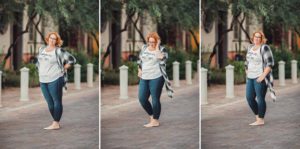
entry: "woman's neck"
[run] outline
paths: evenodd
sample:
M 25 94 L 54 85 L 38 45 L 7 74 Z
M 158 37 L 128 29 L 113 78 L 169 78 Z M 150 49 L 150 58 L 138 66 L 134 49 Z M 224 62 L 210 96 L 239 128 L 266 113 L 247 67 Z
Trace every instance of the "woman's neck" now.
M 53 45 L 48 45 L 47 49 L 46 47 L 46 52 L 49 52 L 54 50 L 55 48 L 55 46 Z
M 55 48 L 55 45 L 48 45 L 49 48 Z
M 256 47 L 261 46 L 261 44 L 254 44 Z
M 155 51 L 157 49 L 155 48 L 150 46 L 147 48 L 151 51 Z

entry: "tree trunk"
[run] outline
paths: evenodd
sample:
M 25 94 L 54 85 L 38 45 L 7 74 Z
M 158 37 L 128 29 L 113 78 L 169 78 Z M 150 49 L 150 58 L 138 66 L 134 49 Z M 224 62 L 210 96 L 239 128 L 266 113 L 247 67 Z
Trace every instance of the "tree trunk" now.
M 11 55 L 12 51 L 10 51 L 14 48 L 15 48 L 16 45 L 18 40 L 20 39 L 22 35 L 28 32 L 30 23 L 33 22 L 34 18 L 38 15 L 37 14 L 36 12 L 32 12 L 30 17 L 29 18 L 27 23 L 26 26 L 25 30 L 24 30 L 17 35 L 15 40 L 13 42 L 9 47 L 2 63 L 2 67 L 3 65 L 4 67 L 7 60 Z
M 199 44 L 198 39 L 195 34 L 190 28 L 189 31 L 191 34 L 199 50 Z
M 131 14 L 127 14 L 127 18 L 123 29 L 120 30 L 116 35 L 110 42 L 106 48 L 106 51 L 102 58 L 101 63 L 101 68 L 103 68 L 104 63 L 107 57 L 111 52 L 111 48 L 112 44 L 116 41 L 121 34 L 122 32 L 126 31 L 130 21 L 130 17 L 131 18 L 134 16 L 135 12 Z
M 209 68 L 213 57 L 216 53 L 217 51 L 217 47 L 220 43 L 221 44 L 225 37 L 225 33 L 226 34 L 234 29 L 233 28 L 235 21 L 237 21 L 239 16 L 240 16 L 240 13 L 237 14 L 237 15 L 233 17 L 230 25 L 230 28 L 226 30 L 222 33 L 221 32 L 221 36 L 220 40 L 217 41 L 213 47 L 213 50 L 211 54 L 210 55 L 208 62 L 208 68 Z

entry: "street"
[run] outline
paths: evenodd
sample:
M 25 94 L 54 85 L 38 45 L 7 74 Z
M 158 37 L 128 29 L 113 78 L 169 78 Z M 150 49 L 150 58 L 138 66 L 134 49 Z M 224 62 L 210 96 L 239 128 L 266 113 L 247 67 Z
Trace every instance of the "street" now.
M 27 106 L 23 108 L 19 108 L 15 110 L 11 110 L 0 114 L 0 139 L 1 149 L 15 149 L 19 148 L 26 149 L 77 149 L 98 148 L 99 144 L 99 118 L 98 114 L 99 106 L 99 88 L 94 88 L 86 91 L 79 91 L 68 95 L 64 95 L 63 100 L 63 105 L 64 107 L 61 122 L 61 129 L 57 130 L 44 130 L 43 128 L 51 124 L 52 122 L 52 118 L 48 110 L 46 102 L 42 102 L 31 106 Z
M 198 149 L 199 147 L 199 86 L 197 85 L 193 87 L 181 87 L 181 91 L 177 91 L 174 99 L 170 99 L 166 96 L 162 96 L 162 110 L 160 120 L 161 125 L 159 127 L 151 128 L 144 128 L 143 125 L 148 122 L 149 117 L 139 104 L 138 99 L 125 106 L 120 106 L 117 108 L 113 108 L 105 110 L 102 110 L 101 117 L 101 147 L 105 149 L 117 148 L 128 149 Z M 102 97 L 103 100 L 106 97 Z
M 207 108 L 202 110 L 202 133 L 201 137 L 202 141 L 202 149 L 219 149 L 223 148 L 238 149 L 278 149 L 295 149 L 300 148 L 300 99 L 299 86 L 294 86 L 296 87 L 286 89 L 283 91 L 278 92 L 278 101 L 274 103 L 269 99 L 267 99 L 267 110 L 265 118 L 265 126 L 249 126 L 249 124 L 255 121 L 255 117 L 248 105 L 245 99 L 233 103 L 226 106 L 222 106 L 215 108 Z

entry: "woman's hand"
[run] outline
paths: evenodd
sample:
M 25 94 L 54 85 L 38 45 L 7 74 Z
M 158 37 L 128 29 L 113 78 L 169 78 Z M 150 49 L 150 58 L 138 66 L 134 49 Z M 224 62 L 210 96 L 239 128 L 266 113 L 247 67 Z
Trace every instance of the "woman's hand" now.
M 142 78 L 141 77 L 142 75 L 142 71 L 139 67 L 138 70 L 138 77 Z
M 263 74 L 259 76 L 256 81 L 259 83 L 260 83 L 265 79 L 265 75 Z
M 164 54 L 160 51 L 158 51 L 156 55 L 156 58 L 162 60 L 164 58 Z
M 69 64 L 65 64 L 64 66 L 64 70 L 66 70 L 70 68 L 72 66 Z
M 266 67 L 264 70 L 263 74 L 262 74 L 258 77 L 256 81 L 260 83 L 261 82 L 265 79 L 266 76 L 270 73 L 271 69 L 271 67 Z

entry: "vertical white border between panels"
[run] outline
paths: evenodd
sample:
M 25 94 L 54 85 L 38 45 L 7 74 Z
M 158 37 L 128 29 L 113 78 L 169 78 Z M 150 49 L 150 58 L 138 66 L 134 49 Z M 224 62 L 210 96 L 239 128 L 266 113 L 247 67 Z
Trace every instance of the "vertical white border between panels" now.
M 99 52 L 98 56 L 99 54 L 99 63 L 98 61 L 99 65 L 98 68 L 99 72 L 98 76 L 99 82 L 98 80 L 99 84 L 99 104 L 98 102 L 99 109 L 98 114 L 99 112 L 99 120 L 98 122 L 99 126 L 98 130 L 99 128 L 99 136 L 98 134 L 99 142 L 99 149 L 101 149 L 101 102 L 102 104 L 101 99 L 101 70 L 102 72 L 101 67 L 101 52 L 100 48 L 101 42 L 101 0 L 99 0 L 99 13 L 98 11 L 99 16 L 98 33 L 99 47 L 98 47 Z
M 198 74 L 199 76 L 198 75 L 199 79 L 198 78 L 199 86 L 199 148 L 201 149 L 201 112 L 202 114 L 201 109 L 201 84 L 200 85 L 201 81 L 200 83 L 201 77 L 201 51 L 202 44 L 201 31 L 201 0 L 199 0 L 199 56 L 200 66 Z

